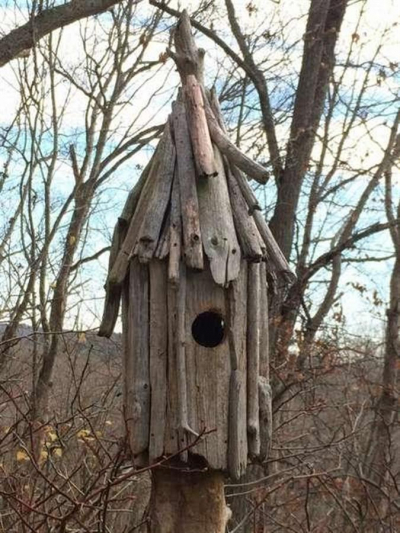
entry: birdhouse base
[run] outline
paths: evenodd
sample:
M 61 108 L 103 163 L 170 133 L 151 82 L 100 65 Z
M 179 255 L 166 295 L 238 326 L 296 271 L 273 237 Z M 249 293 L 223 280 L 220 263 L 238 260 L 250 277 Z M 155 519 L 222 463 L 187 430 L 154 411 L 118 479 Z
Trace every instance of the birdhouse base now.
M 230 509 L 226 506 L 224 492 L 224 478 L 221 472 L 212 470 L 202 471 L 189 471 L 178 468 L 164 467 L 157 467 L 152 470 L 152 490 L 149 514 L 149 533 L 225 533 L 227 523 L 231 514 Z

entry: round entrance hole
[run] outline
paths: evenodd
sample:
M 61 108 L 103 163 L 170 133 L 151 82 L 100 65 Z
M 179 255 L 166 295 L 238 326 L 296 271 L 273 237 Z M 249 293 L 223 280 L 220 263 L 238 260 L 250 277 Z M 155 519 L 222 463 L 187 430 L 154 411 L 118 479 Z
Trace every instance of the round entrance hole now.
M 225 324 L 221 315 L 212 311 L 207 311 L 198 315 L 192 323 L 192 335 L 194 339 L 199 345 L 210 348 L 218 346 L 223 341 L 225 332 Z

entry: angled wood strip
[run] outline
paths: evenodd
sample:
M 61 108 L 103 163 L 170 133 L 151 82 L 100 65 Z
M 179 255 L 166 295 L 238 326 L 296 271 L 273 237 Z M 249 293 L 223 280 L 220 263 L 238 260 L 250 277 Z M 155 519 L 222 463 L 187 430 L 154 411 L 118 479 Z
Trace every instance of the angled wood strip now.
M 170 198 L 176 158 L 176 153 L 172 138 L 169 122 L 167 122 L 164 135 L 162 151 L 159 170 L 152 188 L 152 194 L 149 200 L 138 235 L 138 242 L 135 251 L 141 262 L 148 262 L 152 257 L 156 249 L 166 211 Z
M 98 333 L 99 336 L 109 337 L 112 335 L 118 316 L 121 297 L 121 286 L 111 286 L 107 279 L 105 286 L 106 291 L 104 307 L 102 319 Z M 126 230 L 125 226 L 119 219 L 113 231 L 112 243 L 109 258 L 109 271 L 110 271 L 115 262 L 117 256 L 123 241 Z
M 249 455 L 253 458 L 258 457 L 260 453 L 259 401 L 259 390 L 258 386 L 260 362 L 260 263 L 249 263 L 248 270 L 248 301 L 247 344 L 247 421 L 248 439 Z
M 233 176 L 228 165 L 227 170 L 227 175 L 234 222 L 240 244 L 244 257 L 252 261 L 260 261 L 265 253 L 265 245 L 259 233 L 258 229 L 252 216 L 248 212 L 248 207 L 237 182 Z
M 164 454 L 164 437 L 166 417 L 167 381 L 168 334 L 167 293 L 167 263 L 164 261 L 154 260 L 149 264 L 150 282 L 150 378 L 151 401 L 150 424 L 149 455 L 149 459 L 150 463 Z
M 223 162 L 218 148 L 214 146 L 214 155 L 219 177 L 207 180 L 199 180 L 198 185 L 198 191 L 203 244 L 205 252 L 209 259 L 211 272 L 216 283 L 222 286 L 226 286 L 231 281 L 237 278 L 240 270 L 241 254 L 234 225 Z
M 184 87 L 184 94 L 188 120 L 189 128 L 197 174 L 199 178 L 207 178 L 217 176 L 217 171 L 214 159 L 214 154 L 204 108 L 204 101 L 201 87 L 194 75 L 189 74 L 186 79 L 186 83 Z
M 130 257 L 136 244 L 144 215 L 148 207 L 148 202 L 151 196 L 154 184 L 159 170 L 162 147 L 157 150 L 149 171 L 149 175 L 144 185 L 138 200 L 137 205 L 132 217 L 123 243 L 109 275 L 109 284 L 118 285 L 122 283 L 126 274 Z M 162 137 L 159 144 L 164 142 Z
M 199 270 L 203 270 L 203 255 L 199 215 L 199 207 L 196 186 L 196 175 L 186 115 L 185 107 L 183 103 L 178 101 L 173 104 L 173 109 L 172 118 L 176 151 L 181 208 L 184 249 L 184 253 L 187 266 Z
M 237 148 L 230 140 L 221 128 L 214 114 L 210 104 L 203 93 L 207 121 L 212 141 L 216 144 L 221 151 L 228 159 L 231 163 L 237 166 L 247 174 L 248 176 L 253 178 L 261 184 L 265 184 L 269 177 L 269 172 L 263 167 L 251 159 Z
M 128 333 L 127 342 L 127 348 L 124 352 L 124 378 L 125 386 L 124 409 L 125 420 L 132 454 L 137 455 L 147 450 L 149 443 L 150 417 L 149 331 L 149 278 L 148 267 L 139 263 L 137 259 L 133 259 L 130 263 L 129 274 L 129 294 L 127 328 Z
M 281 250 L 275 240 L 261 212 L 257 211 L 252 214 L 260 234 L 266 246 L 266 250 L 268 258 L 269 266 L 278 274 L 285 274 L 289 280 L 293 280 L 295 277 L 291 270 L 287 261 Z

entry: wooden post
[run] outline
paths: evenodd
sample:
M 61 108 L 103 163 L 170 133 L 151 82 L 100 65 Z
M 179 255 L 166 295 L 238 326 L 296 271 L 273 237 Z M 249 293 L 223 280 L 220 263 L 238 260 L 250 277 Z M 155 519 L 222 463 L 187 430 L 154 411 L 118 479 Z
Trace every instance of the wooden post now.
M 200 472 L 158 467 L 152 471 L 152 489 L 148 533 L 225 533 L 226 525 L 231 513 L 225 502 L 223 475 L 218 471 L 210 471 Z

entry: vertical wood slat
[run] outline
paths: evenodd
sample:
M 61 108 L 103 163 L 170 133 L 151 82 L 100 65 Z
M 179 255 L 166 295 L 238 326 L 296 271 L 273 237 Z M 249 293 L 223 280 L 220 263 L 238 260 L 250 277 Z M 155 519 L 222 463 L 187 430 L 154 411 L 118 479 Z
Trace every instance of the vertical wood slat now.
M 236 281 L 232 283 L 228 293 L 229 305 L 228 335 L 231 363 L 231 369 L 229 396 L 229 421 L 228 464 L 229 474 L 232 479 L 237 479 L 246 471 L 248 450 L 247 443 L 247 403 L 246 392 L 247 386 L 246 382 L 247 372 L 246 340 L 247 320 L 247 261 L 242 261 L 240 274 Z
M 258 385 L 260 362 L 260 263 L 250 263 L 248 267 L 248 316 L 247 339 L 247 419 L 248 439 L 249 453 L 250 457 L 258 457 L 260 453 L 259 401 L 259 390 Z
M 176 454 L 179 450 L 178 421 L 178 412 L 179 408 L 178 403 L 177 376 L 176 344 L 177 322 L 177 291 L 169 282 L 167 285 L 167 304 L 168 340 L 168 352 L 167 375 L 167 390 L 166 413 L 166 421 L 164 437 L 164 448 L 165 454 Z
M 150 430 L 149 453 L 149 461 L 151 462 L 163 455 L 164 451 L 164 436 L 166 417 L 167 381 L 168 334 L 167 301 L 167 262 L 153 260 L 149 265 L 150 283 L 150 377 L 151 403 Z
M 239 274 L 241 258 L 241 253 L 236 234 L 231 207 L 228 188 L 222 158 L 218 149 L 214 146 L 214 154 L 218 177 L 198 181 L 198 191 L 203 244 L 205 252 L 210 262 L 210 269 L 215 282 L 224 287 L 231 281 L 235 280 Z
M 259 389 L 260 417 L 260 439 L 261 443 L 260 452 L 260 459 L 264 460 L 268 457 L 272 441 L 272 393 L 269 380 L 269 324 L 268 301 L 267 269 L 264 261 L 260 267 L 260 285 L 261 291 L 260 296 L 261 320 L 260 343 L 260 366 Z
M 196 186 L 196 175 L 186 115 L 186 111 L 183 102 L 178 101 L 173 104 L 172 120 L 177 157 L 177 162 L 181 207 L 184 248 L 187 267 L 188 266 L 195 269 L 202 270 L 204 266 L 200 225 L 198 200 Z
M 133 259 L 130 263 L 129 272 L 129 295 L 127 325 L 128 332 L 126 349 L 124 350 L 125 390 L 124 404 L 125 412 L 125 418 L 132 454 L 137 455 L 147 450 L 149 442 L 150 402 L 149 344 L 149 280 L 148 267 L 139 263 L 137 259 Z
M 175 286 L 179 283 L 180 268 L 181 250 L 182 229 L 181 214 L 180 199 L 179 184 L 177 172 L 175 173 L 172 190 L 171 199 L 170 233 L 170 249 L 169 254 L 168 277 L 171 284 Z

